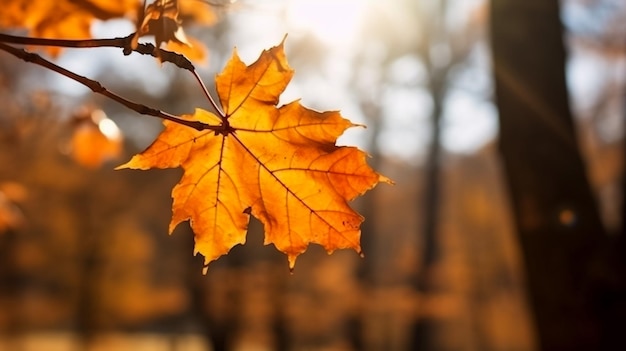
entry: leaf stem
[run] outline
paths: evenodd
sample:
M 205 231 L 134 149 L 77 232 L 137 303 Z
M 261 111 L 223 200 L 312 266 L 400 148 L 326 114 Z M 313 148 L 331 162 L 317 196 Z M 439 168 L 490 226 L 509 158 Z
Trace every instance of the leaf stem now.
M 221 130 L 221 126 L 213 126 L 197 121 L 190 121 L 182 119 L 179 117 L 126 99 L 108 90 L 98 82 L 77 74 L 53 63 L 43 58 L 37 54 L 28 52 L 24 50 L 13 47 L 4 43 L 0 42 L 0 49 L 9 53 L 25 61 L 44 67 L 67 77 L 87 87 L 94 92 L 105 96 L 141 114 L 155 117 L 167 120 L 199 130 L 212 130 L 217 131 Z
M 209 101 L 211 105 L 211 106 L 222 118 L 226 117 L 225 113 L 220 109 L 211 95 L 208 91 L 204 83 L 201 78 L 198 74 L 196 70 L 194 69 L 195 70 L 191 71 L 198 83 L 201 87 L 205 95 Z
M 131 44 L 134 33 L 124 37 L 104 39 L 85 39 L 75 40 L 40 38 L 16 36 L 2 33 L 0 33 L 0 43 L 6 43 L 24 45 L 76 48 L 113 47 L 122 48 L 124 55 L 128 55 L 133 52 L 152 56 L 166 62 L 170 62 L 178 67 L 191 72 L 209 101 L 211 106 L 221 117 L 225 117 L 224 113 L 219 107 L 208 91 L 204 83 L 198 74 L 193 64 L 187 58 L 180 54 L 170 51 L 157 48 L 152 44 L 146 43 L 138 43 L 136 48 L 132 48 Z

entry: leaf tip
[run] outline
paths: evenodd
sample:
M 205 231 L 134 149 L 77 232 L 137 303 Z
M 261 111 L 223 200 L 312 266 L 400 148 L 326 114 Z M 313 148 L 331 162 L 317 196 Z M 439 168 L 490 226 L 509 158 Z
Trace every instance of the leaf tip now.
M 142 159 L 142 154 L 138 154 L 134 156 L 127 162 L 114 168 L 114 170 L 131 169 L 133 169 L 146 170 L 150 168 L 150 166 L 145 164 Z
M 168 233 L 171 235 L 179 224 L 184 221 L 188 219 L 187 218 L 183 219 L 180 218 L 175 215 L 173 215 L 170 221 L 169 227 L 168 229 Z M 194 255 L 200 252 L 199 251 L 197 248 L 194 248 Z
M 296 261 L 297 255 L 292 254 L 288 254 L 288 259 L 289 269 L 290 273 L 294 274 L 293 273 L 295 267 L 295 263 Z
M 391 179 L 385 176 L 379 174 L 379 177 L 378 182 L 381 183 L 386 183 L 390 185 L 395 185 L 395 182 Z
M 114 170 L 119 170 L 132 168 L 133 167 L 132 164 L 134 157 L 132 159 L 125 163 L 117 166 L 117 167 L 114 168 Z

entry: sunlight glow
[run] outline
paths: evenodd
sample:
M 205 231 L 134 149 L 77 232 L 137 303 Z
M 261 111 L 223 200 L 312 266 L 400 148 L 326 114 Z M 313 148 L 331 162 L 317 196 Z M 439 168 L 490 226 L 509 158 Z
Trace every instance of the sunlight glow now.
M 362 15 L 370 2 L 366 0 L 296 0 L 291 2 L 287 9 L 287 18 L 291 25 L 295 28 L 312 33 L 320 40 L 328 44 L 345 44 L 350 42 L 356 36 Z
M 112 120 L 108 118 L 104 112 L 100 110 L 94 110 L 91 116 L 92 120 L 98 125 L 98 128 L 102 134 L 106 136 L 110 140 L 119 140 L 122 138 L 122 134 L 119 128 L 116 123 Z

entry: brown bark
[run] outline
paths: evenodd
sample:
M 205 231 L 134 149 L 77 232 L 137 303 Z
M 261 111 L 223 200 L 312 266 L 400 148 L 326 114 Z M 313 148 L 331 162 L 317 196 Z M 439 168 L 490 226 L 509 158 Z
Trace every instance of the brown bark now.
M 611 343 L 603 329 L 603 310 L 597 272 L 606 268 L 597 253 L 606 236 L 590 187 L 583 161 L 579 150 L 566 87 L 564 66 L 566 55 L 563 42 L 558 0 L 491 1 L 491 30 L 496 90 L 496 99 L 500 115 L 500 147 L 518 234 L 525 263 L 529 296 L 538 331 L 538 344 L 542 350 L 584 350 L 601 349 Z

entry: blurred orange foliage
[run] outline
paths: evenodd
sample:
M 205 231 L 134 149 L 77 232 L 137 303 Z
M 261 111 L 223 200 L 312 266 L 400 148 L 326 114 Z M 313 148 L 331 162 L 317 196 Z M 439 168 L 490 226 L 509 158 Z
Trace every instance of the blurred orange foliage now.
M 2 182 L 0 185 L 0 234 L 12 229 L 16 229 L 21 226 L 24 222 L 23 214 L 17 205 L 26 200 L 27 196 L 27 191 L 25 187 L 18 183 L 14 182 Z
M 218 19 L 209 5 L 200 1 L 190 0 L 158 0 L 144 8 L 144 2 L 139 0 L 120 0 L 116 1 L 100 0 L 60 0 L 56 1 L 38 0 L 10 0 L 2 4 L 3 8 L 0 12 L 0 27 L 6 28 L 27 29 L 29 36 L 53 39 L 92 39 L 91 26 L 94 20 L 107 20 L 117 18 L 126 18 L 137 22 L 137 32 L 134 39 L 135 43 L 140 36 L 149 35 L 154 35 L 157 48 L 163 42 L 169 43 L 168 49 L 182 54 L 194 61 L 201 62 L 205 60 L 207 51 L 204 45 L 197 40 L 187 39 L 181 26 L 182 22 L 195 23 L 203 25 L 211 25 Z M 52 55 L 57 55 L 61 52 L 61 47 L 49 47 L 45 49 Z
M 97 168 L 107 161 L 113 160 L 120 156 L 123 149 L 123 140 L 121 132 L 113 121 L 106 117 L 103 111 L 99 110 L 94 110 L 89 113 L 83 114 L 75 118 L 75 125 L 71 141 L 71 154 L 75 161 L 81 165 L 90 168 Z
M 15 28 L 27 28 L 29 36 L 56 39 L 91 39 L 90 27 L 93 20 L 105 20 L 122 17 L 133 16 L 137 8 L 138 0 L 120 0 L 116 1 L 98 0 L 85 1 L 65 0 L 50 1 L 46 0 L 12 0 L 3 2 L 0 14 L 0 27 Z M 50 48 L 51 54 L 58 54 L 60 48 Z

